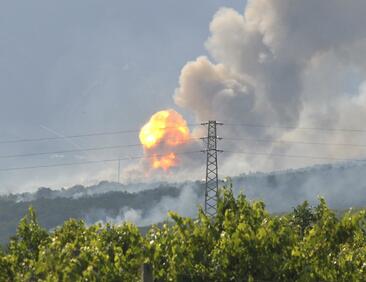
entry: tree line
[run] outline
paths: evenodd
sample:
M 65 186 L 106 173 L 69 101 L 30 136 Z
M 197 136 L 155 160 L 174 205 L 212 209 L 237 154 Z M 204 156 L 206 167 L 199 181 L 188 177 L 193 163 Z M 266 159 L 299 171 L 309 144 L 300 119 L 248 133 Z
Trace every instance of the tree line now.
M 320 198 L 318 206 L 312 207 L 306 202 L 298 206 L 290 213 L 282 215 L 273 215 L 266 211 L 264 203 L 259 201 L 251 202 L 242 194 L 235 198 L 230 186 L 220 190 L 217 215 L 213 218 L 208 218 L 200 208 L 196 219 L 182 217 L 175 212 L 170 212 L 170 221 L 158 226 L 152 226 L 146 234 L 142 235 L 137 227 L 130 223 L 124 223 L 120 225 L 100 224 L 88 226 L 81 220 L 67 220 L 60 226 L 51 231 L 47 231 L 38 223 L 35 211 L 31 207 L 28 214 L 19 223 L 16 234 L 10 241 L 6 248 L 0 252 L 0 281 L 139 281 L 139 267 L 145 263 L 150 263 L 153 267 L 155 281 L 346 281 L 366 281 L 366 215 L 364 210 L 347 212 L 339 217 L 328 207 L 324 199 Z

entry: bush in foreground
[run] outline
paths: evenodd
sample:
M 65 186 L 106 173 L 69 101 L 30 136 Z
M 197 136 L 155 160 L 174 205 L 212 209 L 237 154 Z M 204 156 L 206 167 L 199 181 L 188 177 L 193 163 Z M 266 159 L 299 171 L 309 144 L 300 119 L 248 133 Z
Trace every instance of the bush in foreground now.
M 292 213 L 281 216 L 270 215 L 262 202 L 249 202 L 243 194 L 235 198 L 230 188 L 221 189 L 217 218 L 210 219 L 199 209 L 198 219 L 184 218 L 173 212 L 169 214 L 173 222 L 165 224 L 161 227 L 153 226 L 145 236 L 141 235 L 137 227 L 127 223 L 118 226 L 106 225 L 95 225 L 88 227 L 81 221 L 71 220 L 67 221 L 60 227 L 49 233 L 38 225 L 33 209 L 20 223 L 16 235 L 10 242 L 6 252 L 0 252 L 0 281 L 139 281 L 139 269 L 142 263 L 148 262 L 153 264 L 155 281 L 326 281 L 366 281 L 366 217 L 364 211 L 354 213 L 348 212 L 339 218 L 330 210 L 322 198 L 317 207 L 311 208 L 306 202 L 295 208 Z

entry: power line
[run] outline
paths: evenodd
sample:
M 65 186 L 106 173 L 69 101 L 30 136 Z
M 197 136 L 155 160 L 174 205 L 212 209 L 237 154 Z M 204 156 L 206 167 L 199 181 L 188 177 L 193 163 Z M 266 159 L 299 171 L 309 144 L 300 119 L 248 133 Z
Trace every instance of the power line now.
M 286 126 L 275 126 L 271 125 L 253 124 L 237 124 L 225 123 L 225 126 L 239 127 L 243 127 L 262 128 L 266 128 L 285 129 L 289 129 L 308 130 L 324 131 L 335 132 L 355 132 L 366 133 L 366 129 L 355 129 L 339 128 L 335 128 L 315 127 L 306 127 Z
M 238 151 L 231 151 L 225 150 L 222 152 L 227 153 L 237 154 L 252 155 L 260 155 L 272 157 L 289 158 L 311 159 L 315 160 L 319 160 L 338 161 L 353 161 L 362 162 L 366 161 L 366 159 L 362 159 L 344 158 L 323 157 L 314 156 L 300 155 L 294 155 L 282 154 L 274 153 L 258 152 Z
M 137 144 L 117 145 L 109 146 L 97 147 L 83 148 L 79 149 L 63 150 L 56 151 L 40 152 L 28 153 L 20 154 L 4 155 L 0 155 L 0 159 L 11 158 L 29 157 L 33 156 L 48 155 L 56 154 L 73 153 L 78 152 L 95 151 L 113 149 L 143 146 L 143 144 L 141 143 L 135 143 Z M 201 139 L 199 138 L 192 138 L 194 137 L 188 139 L 188 140 L 192 140 Z M 168 139 L 163 139 L 166 140 Z
M 297 141 L 277 140 L 263 139 L 247 138 L 243 138 L 229 137 L 227 138 L 223 138 L 224 140 L 235 141 L 245 140 L 249 141 L 265 143 L 274 143 L 293 144 L 313 145 L 331 146 L 335 146 L 354 147 L 358 147 L 362 148 L 366 147 L 366 145 L 365 144 L 361 144 L 341 143 L 335 143 L 317 142 Z
M 133 133 L 137 133 L 140 132 L 140 129 L 134 129 L 130 130 L 125 130 L 111 131 L 99 132 L 91 133 L 79 134 L 64 136 L 45 137 L 35 138 L 25 138 L 21 139 L 5 140 L 0 140 L 0 144 L 4 144 L 23 143 L 36 142 L 47 141 L 51 141 L 63 139 L 69 139 L 87 137 L 101 136 L 116 135 Z M 170 127 L 164 127 L 158 128 L 156 129 L 160 129 L 179 128 L 180 126 L 174 126 Z M 200 124 L 187 124 L 187 126 L 195 126 Z
M 58 151 L 41 152 L 29 153 L 20 154 L 6 155 L 0 155 L 0 159 L 9 158 L 29 157 L 32 156 L 49 155 L 56 154 L 73 153 L 78 152 L 95 151 L 102 150 L 115 149 L 129 147 L 134 147 L 141 146 L 141 144 L 131 144 L 127 145 L 117 145 L 113 146 L 95 147 L 88 148 L 82 149 L 62 150 Z
M 63 136 L 48 137 L 34 138 L 15 139 L 13 140 L 0 140 L 0 144 L 22 143 L 35 142 L 46 141 L 50 141 L 62 139 L 68 139 L 86 137 L 100 136 L 113 135 L 132 133 L 138 132 L 138 130 L 123 130 L 125 131 L 120 131 L 102 132 L 94 133 L 82 134 Z
M 23 170 L 42 168 L 64 167 L 67 166 L 83 165 L 88 164 L 102 163 L 113 162 L 128 160 L 144 159 L 148 159 L 151 157 L 147 156 L 133 156 L 129 157 L 117 158 L 111 159 L 95 160 L 79 162 L 74 162 L 55 164 L 46 165 L 28 166 L 18 167 L 0 168 L 0 172 L 10 171 Z M 203 153 L 200 151 L 189 151 L 185 152 L 177 152 L 174 154 L 178 155 L 181 155 L 199 153 Z M 159 157 L 164 156 L 163 154 L 158 154 L 154 157 Z
M 112 146 L 94 147 L 67 150 L 63 150 L 43 152 L 35 152 L 19 154 L 0 155 L 0 159 L 11 158 L 25 157 L 56 154 L 72 153 L 88 151 L 93 151 L 115 149 L 127 147 L 133 147 L 142 146 L 141 142 L 136 144 L 116 145 Z M 139 132 L 140 130 L 127 130 L 99 132 L 94 133 L 78 134 L 65 136 L 19 139 L 15 140 L 0 140 L 0 144 L 45 141 L 56 140 L 60 139 L 98 136 L 115 135 Z M 366 144 L 337 143 L 315 142 L 283 140 L 278 140 L 229 137 L 223 139 L 235 141 L 245 140 L 257 142 L 274 143 L 302 144 L 309 145 L 334 146 L 356 147 L 365 148 Z M 114 162 L 124 160 L 128 160 L 150 158 L 147 156 L 132 156 L 132 157 L 97 160 L 78 162 L 73 162 L 57 164 L 18 167 L 0 168 L 0 171 L 7 171 L 28 169 L 66 166 L 87 164 L 109 162 Z M 262 155 L 271 157 L 290 158 L 336 161 L 366 161 L 349 158 L 341 158 L 325 157 L 302 155 L 292 155 L 273 153 L 260 152 L 234 151 L 226 151 L 224 152 L 235 154 L 258 155 Z M 233 124 L 227 123 L 226 126 L 260 127 L 271 128 L 278 128 L 312 130 L 334 131 L 355 132 L 366 132 L 366 130 L 358 129 L 323 128 L 313 127 L 306 127 L 272 126 L 256 124 Z M 178 128 L 179 126 L 175 127 L 163 127 L 160 129 Z M 189 124 L 188 126 L 197 126 L 203 124 Z M 193 137 L 189 139 L 200 139 Z
M 63 139 L 70 139 L 88 137 L 117 135 L 133 133 L 138 133 L 141 129 L 132 129 L 130 130 L 123 130 L 111 131 L 88 133 L 82 134 L 78 134 L 63 136 L 45 137 L 31 138 L 27 138 L 7 140 L 0 140 L 0 144 L 28 143 L 32 142 L 53 141 Z M 366 132 L 366 129 L 356 129 L 334 128 L 307 127 L 285 126 L 278 126 L 255 124 L 241 124 L 225 123 L 225 126 L 240 127 L 266 128 L 288 129 L 311 130 L 323 131 L 334 132 L 358 132 L 362 133 Z M 188 127 L 195 126 L 199 126 L 202 124 L 187 124 Z M 163 127 L 159 129 L 179 128 L 179 126 L 175 127 Z

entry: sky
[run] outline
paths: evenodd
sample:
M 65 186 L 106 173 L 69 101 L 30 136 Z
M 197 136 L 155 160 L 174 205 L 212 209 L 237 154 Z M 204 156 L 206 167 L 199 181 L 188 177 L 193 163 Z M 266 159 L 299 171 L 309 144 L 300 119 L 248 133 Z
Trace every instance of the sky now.
M 136 143 L 138 133 L 47 141 L 20 143 L 5 143 L 1 141 L 45 137 L 58 137 L 95 132 L 139 129 L 156 111 L 172 108 L 180 112 L 190 124 L 212 119 L 225 122 L 219 133 L 225 139 L 219 144 L 226 152 L 220 158 L 220 171 L 222 176 L 235 175 L 245 172 L 290 169 L 322 163 L 366 158 L 366 130 L 363 123 L 366 118 L 366 57 L 365 0 L 254 0 L 150 1 L 35 1 L 24 3 L 17 1 L 1 1 L 0 26 L 0 193 L 35 190 L 38 186 L 58 187 L 93 183 L 103 180 L 116 180 L 118 175 L 116 162 L 89 165 L 9 171 L 2 171 L 1 168 L 48 165 L 71 162 L 132 157 L 143 153 L 141 147 L 17 158 L 4 158 L 5 155 L 75 149 Z M 204 174 L 204 156 L 186 159 L 178 172 L 147 174 L 139 161 L 128 160 L 121 163 L 122 181 L 152 181 L 156 179 L 185 180 L 189 178 L 200 179 Z M 198 128 L 192 128 L 197 136 L 204 133 Z
M 244 1 L 233 0 L 173 1 L 167 0 L 149 1 L 145 0 L 103 1 L 92 0 L 72 1 L 1 1 L 0 23 L 0 140 L 48 137 L 139 128 L 156 111 L 167 108 L 177 108 L 172 97 L 177 86 L 180 70 L 185 63 L 200 54 L 206 54 L 204 43 L 209 34 L 208 26 L 215 12 L 223 5 L 243 11 Z M 0 193 L 33 190 L 40 186 L 58 187 L 97 181 L 103 179 L 116 180 L 116 164 L 96 164 L 83 166 L 8 172 L 0 172 Z M 136 143 L 138 134 L 125 135 L 15 144 L 0 144 L 0 155 L 63 150 L 92 147 Z M 126 151 L 120 149 L 101 152 L 44 156 L 22 158 L 0 159 L 0 168 L 73 162 L 88 159 L 102 159 L 120 156 L 141 154 L 141 148 L 130 148 Z

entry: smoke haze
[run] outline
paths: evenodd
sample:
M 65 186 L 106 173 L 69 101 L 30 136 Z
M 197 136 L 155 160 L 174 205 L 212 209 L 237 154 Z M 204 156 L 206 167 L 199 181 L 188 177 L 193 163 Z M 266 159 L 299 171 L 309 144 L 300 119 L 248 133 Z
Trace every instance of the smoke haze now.
M 334 144 L 366 144 L 366 135 L 360 132 L 315 130 L 304 130 L 309 127 L 351 129 L 363 128 L 366 115 L 366 57 L 365 0 L 316 0 L 184 1 L 174 5 L 166 0 L 155 3 L 147 1 L 115 1 L 110 5 L 94 1 L 68 1 L 52 4 L 45 1 L 35 1 L 31 4 L 7 3 L 0 11 L 4 24 L 0 26 L 1 49 L 0 56 L 0 93 L 2 100 L 0 112 L 1 140 L 129 129 L 138 129 L 156 111 L 170 107 L 182 113 L 189 123 L 215 119 L 226 123 L 219 130 L 219 135 L 228 139 L 220 141 L 220 147 L 225 150 L 255 153 L 297 155 L 343 159 L 362 159 L 366 155 L 362 146 L 349 146 L 289 144 L 280 141 L 307 142 Z M 1 172 L 0 194 L 33 190 L 41 186 L 58 187 L 80 184 L 91 185 L 103 180 L 117 181 L 117 163 L 10 172 Z M 220 176 L 232 176 L 251 171 L 268 171 L 308 166 L 331 161 L 312 158 L 285 158 L 262 155 L 244 155 L 226 153 L 220 156 Z M 182 156 L 183 166 L 169 174 L 163 173 L 144 175 L 139 162 L 122 162 L 121 175 L 124 182 L 137 181 L 175 181 L 201 179 L 204 174 L 204 157 L 200 155 Z M 72 140 L 65 138 L 53 143 L 36 143 L 1 145 L 0 155 L 134 143 L 138 139 L 136 134 Z M 129 150 L 115 150 L 68 155 L 64 154 L 23 159 L 0 159 L 1 167 L 17 167 L 134 156 L 144 154 L 141 147 Z M 200 128 L 194 128 L 193 135 L 199 137 L 206 133 Z M 271 127 L 232 126 L 233 124 L 267 125 Z M 228 140 L 230 137 L 247 138 L 239 141 Z M 196 151 L 200 144 L 195 142 L 192 146 Z M 258 143 L 252 139 L 270 140 Z
M 89 224 L 93 224 L 99 222 L 104 223 L 108 222 L 114 224 L 119 224 L 125 222 L 130 222 L 135 224 L 138 226 L 147 226 L 161 222 L 168 219 L 168 212 L 171 211 L 177 212 L 183 216 L 194 217 L 197 215 L 198 207 L 202 206 L 203 198 L 197 185 L 191 184 L 179 188 L 179 193 L 177 197 L 169 196 L 163 196 L 151 209 L 145 210 L 143 206 L 141 209 L 136 209 L 129 207 L 123 207 L 119 210 L 118 215 L 112 214 L 105 209 L 95 209 L 87 211 L 84 216 L 85 221 Z
M 174 98 L 177 105 L 190 111 L 198 121 L 213 119 L 222 121 L 228 125 L 220 128 L 222 137 L 239 136 L 246 138 L 265 138 L 271 141 L 308 141 L 328 143 L 349 143 L 350 137 L 355 144 L 366 144 L 365 135 L 341 131 L 331 132 L 303 130 L 308 127 L 327 128 L 363 128 L 366 111 L 366 93 L 365 80 L 366 60 L 362 51 L 366 46 L 366 34 L 364 12 L 366 8 L 366 2 L 361 0 L 342 1 L 324 0 L 297 1 L 289 0 L 253 0 L 248 2 L 243 13 L 230 8 L 221 8 L 214 17 L 210 25 L 210 35 L 205 45 L 210 56 L 202 56 L 186 64 L 182 69 Z M 243 151 L 295 154 L 343 158 L 361 158 L 365 156 L 364 149 L 335 146 L 314 146 L 259 143 L 244 140 L 233 144 L 223 140 L 224 149 L 234 146 Z M 267 158 L 251 156 L 232 156 L 224 162 L 224 172 L 239 173 L 245 170 L 273 170 L 315 164 L 317 160 L 291 160 L 280 158 Z M 270 125 L 268 127 L 230 127 L 230 124 Z
M 208 35 L 207 27 L 215 11 L 224 4 L 233 7 L 242 7 L 244 3 L 236 0 L 182 1 L 173 3 L 169 0 L 148 1 L 144 0 L 105 1 L 89 0 L 52 2 L 44 0 L 35 0 L 31 2 L 1 1 L 0 18 L 0 141 L 7 140 L 49 137 L 122 130 L 138 130 L 153 113 L 163 108 L 177 108 L 171 98 L 182 65 L 196 54 L 205 51 L 202 43 Z M 0 194 L 35 190 L 39 187 L 70 187 L 76 184 L 91 185 L 103 180 L 116 181 L 118 164 L 114 162 L 88 165 L 0 172 Z M 138 133 L 56 140 L 51 142 L 37 142 L 1 144 L 0 155 L 53 151 L 138 143 Z M 0 168 L 46 165 L 94 160 L 112 159 L 143 155 L 142 147 L 122 149 L 38 156 L 9 159 L 0 158 Z M 134 161 L 123 161 L 120 170 L 130 165 Z

